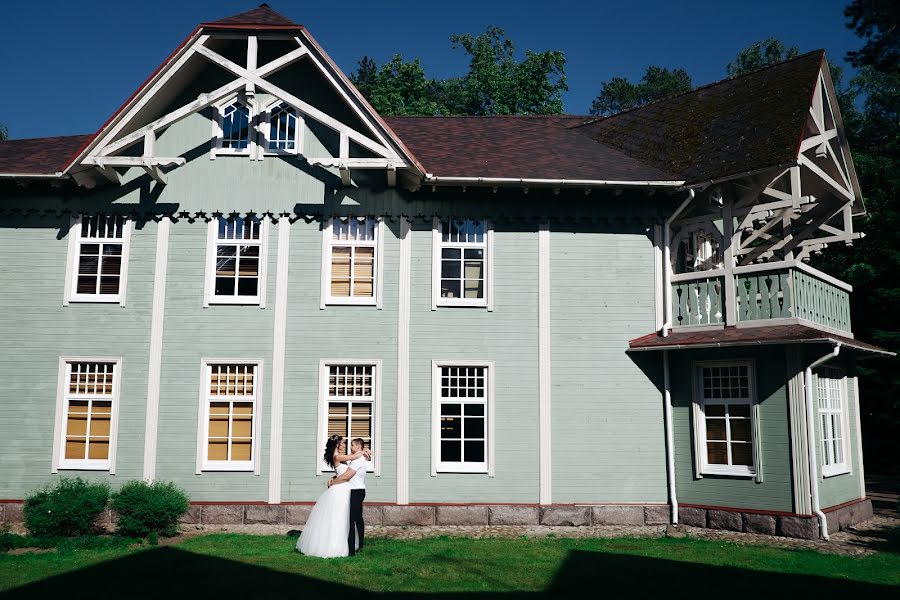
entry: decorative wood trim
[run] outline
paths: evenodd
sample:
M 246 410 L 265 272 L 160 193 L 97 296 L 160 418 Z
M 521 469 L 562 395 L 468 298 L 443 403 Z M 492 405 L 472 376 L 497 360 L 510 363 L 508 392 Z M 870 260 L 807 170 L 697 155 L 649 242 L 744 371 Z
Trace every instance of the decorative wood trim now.
M 218 223 L 218 218 L 214 217 L 208 222 L 207 241 L 207 248 L 204 290 L 203 307 L 207 309 L 210 305 L 213 291 L 213 277 L 215 270 L 216 243 L 217 239 Z
M 550 302 L 551 278 L 550 262 L 551 258 L 550 246 L 551 240 L 549 223 L 544 222 L 539 225 L 538 237 L 539 269 L 539 284 L 538 288 L 539 316 L 538 328 L 539 332 L 539 452 L 540 458 L 539 501 L 541 505 L 552 504 L 552 444 L 551 440 L 552 424 L 551 399 L 552 381 L 552 364 L 550 320 L 551 310 Z
M 384 231 L 386 228 L 383 217 L 376 218 L 376 229 L 375 234 L 376 240 L 375 261 L 376 259 L 375 272 L 376 279 L 374 292 L 376 295 L 375 304 L 377 310 L 383 310 L 384 283 L 384 240 L 385 236 Z M 382 461 L 378 461 L 378 465 Z
M 286 216 L 282 215 L 278 222 L 275 303 L 274 311 L 272 369 L 269 462 L 268 499 L 271 504 L 280 504 L 282 487 L 283 417 L 284 382 L 285 370 L 286 340 L 290 242 L 290 219 Z
M 167 218 L 162 218 L 157 225 L 157 236 L 151 320 L 146 412 L 145 425 L 143 471 L 143 479 L 151 483 L 156 477 L 157 448 L 162 356 L 169 239 L 171 221 Z
M 440 247 L 441 237 L 441 219 L 435 215 L 432 219 L 432 242 L 431 297 L 431 311 L 437 311 L 437 299 L 440 294 L 440 283 L 441 251 Z
M 485 220 L 486 228 L 486 277 L 487 281 L 485 282 L 486 288 L 485 293 L 487 301 L 487 308 L 488 312 L 493 312 L 494 308 L 494 281 L 495 277 L 494 272 L 494 241 L 495 235 L 493 222 L 489 219 Z
M 330 271 L 331 253 L 330 236 L 332 235 L 333 217 L 328 218 L 323 218 L 321 222 L 322 237 L 321 250 L 320 283 L 320 310 L 324 310 L 329 292 L 328 287 L 330 283 Z
M 397 485 L 396 500 L 399 505 L 409 504 L 409 391 L 410 357 L 411 266 L 411 252 L 412 246 L 410 221 L 402 216 L 400 222 L 399 292 L 398 307 L 398 354 L 397 427 Z
M 664 309 L 663 305 L 664 301 L 663 287 L 662 229 L 662 225 L 653 225 L 654 278 L 655 284 L 654 288 L 655 306 L 655 331 L 660 331 L 664 323 Z
M 260 256 L 258 270 L 258 287 L 259 309 L 266 309 L 268 281 L 267 277 L 268 271 L 270 227 L 270 219 L 260 218 Z

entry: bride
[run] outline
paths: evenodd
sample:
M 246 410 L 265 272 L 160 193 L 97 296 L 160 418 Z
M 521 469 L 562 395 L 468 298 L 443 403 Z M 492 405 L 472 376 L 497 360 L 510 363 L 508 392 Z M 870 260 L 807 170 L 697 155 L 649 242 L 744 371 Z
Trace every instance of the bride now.
M 296 547 L 304 555 L 328 558 L 349 556 L 348 542 L 350 522 L 350 487 L 346 482 L 329 487 L 320 497 L 314 506 L 308 518 Z M 327 440 L 324 455 L 325 462 L 335 470 L 338 477 L 349 467 L 345 463 L 363 456 L 368 457 L 368 452 L 364 450 L 351 455 L 338 454 L 343 437 L 334 435 Z

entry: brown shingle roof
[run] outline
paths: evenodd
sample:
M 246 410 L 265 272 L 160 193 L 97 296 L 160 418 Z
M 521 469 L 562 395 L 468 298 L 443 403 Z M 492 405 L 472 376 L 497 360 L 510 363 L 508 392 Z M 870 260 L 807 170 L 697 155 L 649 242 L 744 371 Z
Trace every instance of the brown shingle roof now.
M 743 328 L 727 327 L 722 329 L 701 331 L 681 330 L 672 331 L 667 337 L 662 337 L 654 332 L 629 341 L 630 350 L 669 350 L 718 347 L 802 343 L 840 343 L 848 347 L 865 352 L 884 355 L 894 355 L 890 351 L 852 338 L 823 331 L 809 326 L 796 324 L 792 325 L 764 326 Z
M 634 181 L 673 181 L 679 178 L 571 130 L 591 117 L 566 116 L 516 116 L 458 117 L 385 117 L 386 121 L 423 165 L 428 172 L 436 176 L 547 179 Z
M 62 170 L 67 162 L 93 135 L 83 135 L 25 139 L 0 141 L 0 174 L 16 174 L 33 175 L 54 174 Z
M 270 8 L 267 4 L 263 3 L 257 8 L 224 18 L 215 21 L 203 23 L 202 26 L 211 27 L 221 26 L 234 27 L 249 26 L 247 27 L 262 26 L 270 26 L 299 27 L 299 25 L 291 20 Z
M 801 137 L 819 72 L 824 60 L 824 51 L 818 50 L 734 79 L 717 82 L 681 95 L 586 124 L 576 129 L 591 138 L 619 149 L 628 155 L 678 175 L 689 183 L 712 180 L 779 165 L 797 159 Z

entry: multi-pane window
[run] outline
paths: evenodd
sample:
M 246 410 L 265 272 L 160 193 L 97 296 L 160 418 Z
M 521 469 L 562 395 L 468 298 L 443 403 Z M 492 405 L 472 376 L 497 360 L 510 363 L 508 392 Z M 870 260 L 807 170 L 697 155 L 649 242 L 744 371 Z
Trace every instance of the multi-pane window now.
M 437 396 L 435 406 L 437 423 L 436 431 L 437 471 L 460 472 L 487 472 L 489 449 L 488 445 L 489 385 L 490 368 L 486 365 L 441 365 L 436 367 L 435 391 Z
M 214 244 L 210 251 L 214 265 L 212 276 L 210 302 L 220 303 L 256 304 L 260 302 L 263 280 L 261 274 L 264 268 L 264 224 L 259 219 L 251 217 L 220 217 L 210 224 L 216 228 Z
M 63 413 L 62 440 L 60 446 L 59 469 L 110 469 L 111 448 L 113 444 L 113 418 L 114 406 L 117 401 L 117 362 L 66 362 L 63 388 L 62 409 Z
M 822 368 L 817 371 L 817 390 L 819 425 L 819 434 L 822 457 L 822 475 L 827 476 L 849 472 L 849 464 L 847 453 L 846 408 L 843 391 L 843 374 L 835 369 Z
M 68 301 L 120 302 L 124 294 L 129 222 L 124 215 L 84 215 L 77 219 L 69 235 L 74 235 L 74 274 Z
M 328 240 L 329 257 L 327 264 L 327 301 L 331 303 L 343 303 L 374 304 L 376 299 L 377 248 L 379 222 L 373 218 L 352 218 L 344 219 L 334 218 L 326 233 Z
M 221 108 L 220 107 L 221 129 L 220 149 L 240 153 L 248 151 L 250 142 L 251 130 L 251 117 L 249 107 L 244 103 L 237 99 Z
M 373 445 L 376 395 L 375 366 L 371 364 L 341 364 L 327 366 L 328 376 L 326 405 L 327 423 L 326 436 L 339 435 L 345 439 L 339 451 L 346 454 L 349 450 L 349 443 L 352 439 L 361 438 L 364 442 L 366 448 L 372 449 Z M 370 462 L 367 468 L 372 469 L 374 464 Z
M 254 447 L 256 423 L 258 391 L 257 374 L 258 365 L 253 363 L 208 363 L 206 367 L 206 403 L 205 407 L 206 424 L 203 445 L 203 470 L 253 470 L 255 457 Z
M 298 118 L 296 110 L 282 103 L 272 107 L 269 112 L 268 121 L 268 129 L 266 137 L 266 151 L 271 152 L 295 153 L 298 149 Z
M 437 280 L 440 296 L 435 302 L 440 305 L 464 305 L 485 306 L 487 302 L 486 296 L 488 223 L 484 220 L 462 219 L 450 219 L 440 222 L 439 263 L 435 267 L 440 271 Z
M 751 475 L 755 473 L 754 440 L 753 389 L 751 363 L 742 363 L 701 365 L 698 369 L 698 430 L 699 438 L 698 451 L 701 455 L 701 471 L 710 474 L 726 474 Z

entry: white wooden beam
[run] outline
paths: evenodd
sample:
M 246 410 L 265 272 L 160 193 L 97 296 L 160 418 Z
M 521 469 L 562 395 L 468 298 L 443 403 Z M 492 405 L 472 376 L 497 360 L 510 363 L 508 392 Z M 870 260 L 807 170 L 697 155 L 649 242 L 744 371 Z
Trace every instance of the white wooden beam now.
M 247 57 L 246 59 L 247 69 L 252 72 L 257 72 L 257 55 L 258 45 L 257 38 L 254 34 L 247 37 Z M 253 83 L 248 81 L 245 85 L 245 94 L 249 97 L 255 96 L 255 87 Z
M 801 165 L 805 166 L 836 191 L 842 196 L 851 202 L 854 200 L 854 196 L 852 192 L 846 189 L 827 174 L 811 160 L 804 155 L 800 155 L 799 160 Z
M 815 135 L 811 136 L 803 141 L 800 146 L 800 152 L 803 153 L 810 149 L 837 137 L 837 129 L 831 129 L 822 134 Z
M 144 165 L 143 168 L 146 173 L 155 180 L 161 185 L 167 185 L 167 179 L 166 175 L 162 172 L 159 166 L 153 165 Z
M 396 167 L 392 166 L 387 168 L 386 174 L 387 180 L 387 186 L 390 188 L 396 187 L 396 177 L 397 171 Z
M 107 165 L 98 165 L 97 170 L 107 179 L 111 182 L 117 184 L 121 184 L 121 179 L 117 171 L 116 171 L 111 167 Z
M 143 167 L 148 166 L 152 167 L 161 166 L 180 166 L 186 163 L 185 157 L 139 157 L 111 156 L 109 157 L 99 157 L 85 160 L 85 164 L 93 164 L 98 166 L 127 167 Z

